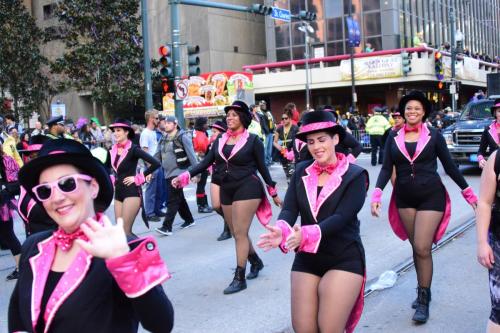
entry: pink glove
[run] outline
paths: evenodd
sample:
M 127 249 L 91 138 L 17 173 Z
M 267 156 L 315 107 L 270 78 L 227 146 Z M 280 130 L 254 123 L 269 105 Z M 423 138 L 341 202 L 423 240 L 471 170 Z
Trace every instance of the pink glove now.
M 138 246 L 128 253 L 122 256 L 106 260 L 106 266 L 120 287 L 127 297 L 132 298 L 138 297 L 143 295 L 151 289 L 169 279 L 171 276 L 166 265 L 161 258 L 158 249 L 157 244 L 154 238 L 150 236 L 149 237 L 137 240 L 132 242 L 141 242 Z
M 278 220 L 276 223 L 276 227 L 280 228 L 282 232 L 282 238 L 281 242 L 279 246 L 280 248 L 283 253 L 288 253 L 288 249 L 286 246 L 286 241 L 288 237 L 293 231 L 293 230 L 287 222 L 283 220 Z
M 302 226 L 301 229 L 302 239 L 298 250 L 304 252 L 313 253 L 317 253 L 318 248 L 321 240 L 321 230 L 318 224 L 314 225 L 310 225 Z
M 143 173 L 141 173 L 137 174 L 134 178 L 134 182 L 136 186 L 140 186 L 145 183 L 145 177 Z
M 188 171 L 184 171 L 186 172 L 181 173 L 178 177 L 179 182 L 178 187 L 181 188 L 182 188 L 188 185 L 190 181 L 190 175 Z
M 371 201 L 371 203 L 381 203 L 382 191 L 380 188 L 375 188 L 375 189 L 372 194 Z
M 293 150 L 289 150 L 291 151 L 287 151 L 284 155 L 286 159 L 290 161 L 294 161 L 294 156 L 295 158 Z
M 468 187 L 462 191 L 462 194 L 467 203 L 471 205 L 477 203 L 478 200 L 476 195 L 471 187 Z
M 273 197 L 276 197 L 278 193 L 277 192 L 276 186 L 274 187 L 267 185 L 266 184 L 268 194 Z

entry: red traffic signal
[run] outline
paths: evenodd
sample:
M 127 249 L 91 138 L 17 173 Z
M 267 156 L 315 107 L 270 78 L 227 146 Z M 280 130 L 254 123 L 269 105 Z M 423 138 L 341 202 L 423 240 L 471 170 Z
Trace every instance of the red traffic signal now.
M 166 93 L 169 91 L 169 86 L 167 81 L 166 80 L 162 80 L 161 84 L 162 88 L 162 90 L 165 94 Z
M 440 60 L 442 57 L 442 53 L 438 51 L 437 52 L 436 51 L 434 55 L 435 59 L 436 60 Z
M 161 47 L 160 45 L 159 52 L 162 57 L 168 56 L 170 53 L 170 48 L 168 46 L 164 45 L 162 45 Z
M 438 84 L 438 89 L 441 90 L 444 88 L 444 84 L 443 81 L 439 81 Z

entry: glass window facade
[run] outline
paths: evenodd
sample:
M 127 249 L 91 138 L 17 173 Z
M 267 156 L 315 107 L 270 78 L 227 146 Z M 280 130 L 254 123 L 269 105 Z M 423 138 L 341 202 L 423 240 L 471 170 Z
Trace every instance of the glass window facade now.
M 350 3 L 353 16 L 358 22 L 362 31 L 361 45 L 354 52 L 362 52 L 368 42 L 377 51 L 385 48 L 408 47 L 414 46 L 414 37 L 419 32 L 423 33 L 424 42 L 433 47 L 437 47 L 450 40 L 450 12 L 454 9 L 456 20 L 456 30 L 460 30 L 464 35 L 463 46 L 473 53 L 486 54 L 493 58 L 500 55 L 500 0 L 398 0 L 391 5 L 395 8 L 387 8 L 389 2 L 382 0 L 275 0 L 274 5 L 281 8 L 289 9 L 293 14 L 297 14 L 301 9 L 317 12 L 317 20 L 311 24 L 315 31 L 310 35 L 312 44 L 315 48 L 323 46 L 325 56 L 330 56 L 348 53 L 346 19 L 349 14 Z M 290 23 L 271 20 L 269 27 L 273 27 L 275 46 L 268 45 L 269 58 L 279 61 L 304 58 L 305 42 L 305 33 L 298 30 L 300 23 L 295 21 Z M 382 15 L 396 14 L 391 18 L 395 24 L 386 24 L 382 20 Z M 397 29 L 390 32 L 386 29 Z M 384 21 L 389 18 L 384 15 Z

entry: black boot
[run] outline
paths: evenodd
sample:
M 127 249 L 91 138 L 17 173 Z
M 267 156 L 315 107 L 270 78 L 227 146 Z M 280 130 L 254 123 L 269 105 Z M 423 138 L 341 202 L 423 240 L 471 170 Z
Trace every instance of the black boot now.
M 429 305 L 431 292 L 429 288 L 418 287 L 418 297 L 417 299 L 418 303 L 416 309 L 416 311 L 412 319 L 417 323 L 423 324 L 426 323 L 429 317 Z
M 248 279 L 254 279 L 258 277 L 259 271 L 263 269 L 264 265 L 262 261 L 255 252 L 254 254 L 249 254 L 248 259 L 251 265 L 249 274 L 245 277 Z
M 222 241 L 228 239 L 229 239 L 233 236 L 231 234 L 228 226 L 227 223 L 224 222 L 224 229 L 223 231 L 217 239 L 217 241 Z
M 223 292 L 225 294 L 232 294 L 238 292 L 247 288 L 245 277 L 245 267 L 236 266 L 235 275 L 233 280 L 230 284 Z
M 417 294 L 417 298 L 413 301 L 412 306 L 413 309 L 416 309 L 418 304 L 418 287 L 416 288 Z M 431 300 L 431 292 L 429 288 L 429 304 Z

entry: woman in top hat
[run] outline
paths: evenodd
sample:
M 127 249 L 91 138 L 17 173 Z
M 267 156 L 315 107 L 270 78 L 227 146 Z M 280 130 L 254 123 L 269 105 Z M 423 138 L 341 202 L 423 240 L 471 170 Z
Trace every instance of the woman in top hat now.
M 252 115 L 247 105 L 242 101 L 235 101 L 232 105 L 225 107 L 226 117 L 228 130 L 214 142 L 210 151 L 200 163 L 172 180 L 172 186 L 184 186 L 189 183 L 189 179 L 207 169 L 215 162 L 215 168 L 221 176 L 220 197 L 221 204 L 225 219 L 229 226 L 236 242 L 237 267 L 234 278 L 230 285 L 224 290 L 224 294 L 230 294 L 246 289 L 245 271 L 247 259 L 251 262 L 250 272 L 246 278 L 251 279 L 256 278 L 263 267 L 263 263 L 256 253 L 248 234 L 251 222 L 255 214 L 263 225 L 268 223 L 272 214 L 271 208 L 261 182 L 256 174 L 258 170 L 267 185 L 268 193 L 272 196 L 276 206 L 281 204 L 273 181 L 265 164 L 263 144 L 256 135 L 248 133 L 247 129 L 252 119 Z
M 360 236 L 360 223 L 357 216 L 364 203 L 369 180 L 366 170 L 350 162 L 344 154 L 336 152 L 335 148 L 345 137 L 345 129 L 335 123 L 334 118 L 329 112 L 313 111 L 304 116 L 297 138 L 307 143 L 307 148 L 314 159 L 298 163 L 285 197 L 284 204 L 275 226 L 267 226 L 269 232 L 261 236 L 258 246 L 267 250 L 278 247 L 284 252 L 292 251 L 296 252 L 291 274 L 291 292 L 292 324 L 295 332 L 352 332 L 360 317 L 363 305 L 365 267 L 364 252 Z M 301 226 L 294 224 L 300 214 Z
M 372 215 L 378 217 L 380 213 L 382 191 L 391 177 L 394 166 L 396 171 L 396 179 L 394 189 L 389 208 L 389 220 L 394 233 L 403 240 L 409 239 L 412 247 L 417 274 L 418 286 L 417 290 L 418 295 L 417 299 L 412 305 L 416 310 L 413 320 L 418 323 L 425 323 L 429 316 L 429 303 L 431 299 L 431 286 L 433 271 L 433 266 L 431 250 L 433 242 L 437 243 L 444 233 L 450 218 L 450 202 L 448 194 L 442 183 L 437 171 L 437 160 L 440 160 L 446 172 L 462 190 L 463 196 L 470 205 L 475 207 L 477 198 L 452 160 L 444 139 L 438 130 L 426 127 L 425 120 L 431 112 L 432 107 L 431 103 L 421 91 L 412 91 L 400 100 L 398 110 L 403 112 L 407 124 L 398 131 L 393 131 L 388 135 L 383 163 L 371 201 L 371 207 Z
M 141 206 L 141 185 L 147 180 L 145 178 L 161 166 L 159 161 L 131 141 L 134 137 L 135 133 L 129 121 L 124 119 L 119 118 L 108 127 L 113 131 L 115 142 L 111 149 L 111 161 L 115 176 L 115 217 L 123 219 L 125 231 L 127 235 L 133 235 L 132 229 L 133 224 Z M 137 165 L 139 158 L 150 164 L 148 168 L 142 173 L 137 174 Z
M 486 160 L 488 156 L 498 149 L 500 142 L 500 99 L 496 99 L 491 109 L 491 113 L 494 120 L 491 124 L 486 127 L 482 135 L 479 149 L 478 154 L 478 159 L 479 165 L 482 169 L 486 164 Z
M 170 277 L 153 238 L 137 239 L 128 244 L 120 218 L 114 226 L 103 213 L 113 199 L 113 188 L 109 175 L 100 161 L 93 157 L 86 147 L 71 139 L 52 140 L 44 145 L 37 158 L 25 165 L 19 174 L 21 184 L 44 208 L 49 215 L 58 225 L 57 231 L 40 232 L 28 238 L 23 246 L 20 263 L 19 278 L 10 300 L 8 320 L 9 332 L 126 332 L 137 332 L 139 321 L 146 330 L 153 332 L 170 332 L 173 324 L 173 313 L 172 306 L 160 285 Z
M 362 151 L 362 146 L 355 137 L 351 134 L 347 132 L 345 134 L 344 140 L 338 144 L 335 148 L 337 152 L 341 153 L 347 156 L 352 163 L 354 163 L 359 155 Z M 295 140 L 294 148 L 296 152 L 295 156 L 296 158 L 296 162 L 300 161 L 311 160 L 312 157 L 307 148 L 305 150 L 306 144 L 300 140 Z M 335 111 L 332 106 L 326 105 L 318 108 L 319 111 L 325 111 L 331 113 L 334 118 L 334 122 L 338 123 L 337 119 L 337 115 Z
M 224 222 L 224 227 L 223 231 L 217 239 L 219 241 L 228 239 L 232 237 L 227 222 L 225 221 L 224 214 L 221 207 L 220 196 L 220 188 L 222 180 L 222 175 L 220 170 L 214 162 L 212 167 L 211 186 L 210 185 L 211 200 L 212 208 L 223 218 Z M 227 126 L 225 122 L 221 121 L 216 121 L 210 126 L 211 128 L 210 145 L 209 150 L 217 138 L 227 131 Z
M 24 222 L 26 234 L 28 236 L 34 233 L 49 230 L 53 230 L 57 229 L 57 225 L 44 210 L 42 205 L 36 202 L 34 198 L 30 196 L 28 192 L 21 186 L 17 206 L 19 215 Z M 26 163 L 37 157 L 38 153 L 44 144 L 51 139 L 45 135 L 37 135 L 31 137 L 27 149 L 21 152 L 27 158 Z

